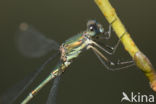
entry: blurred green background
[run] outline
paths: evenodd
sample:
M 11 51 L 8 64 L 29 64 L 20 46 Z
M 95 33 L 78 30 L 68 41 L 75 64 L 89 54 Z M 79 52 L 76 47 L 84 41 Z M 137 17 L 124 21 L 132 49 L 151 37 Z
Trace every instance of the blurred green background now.
M 35 27 L 46 36 L 59 42 L 60 43 L 72 36 L 86 29 L 86 22 L 90 19 L 95 19 L 102 24 L 103 24 L 107 31 L 109 25 L 94 2 L 93 0 L 26 0 L 6 0 L 0 2 L 0 94 L 5 93 L 6 90 L 21 80 L 28 75 L 33 71 L 41 66 L 44 61 L 49 57 L 47 56 L 36 59 L 27 58 L 21 55 L 18 51 L 16 47 L 15 41 L 15 37 L 18 26 L 21 22 L 26 22 L 33 25 Z M 133 67 L 126 70 L 114 71 L 114 72 L 105 70 L 105 68 L 98 60 L 94 54 L 90 51 L 83 53 L 68 69 L 62 76 L 59 87 L 57 98 L 57 104 L 121 104 L 122 93 L 123 91 L 129 94 L 133 92 L 137 94 L 139 92 L 146 95 L 153 94 L 156 98 L 156 95 L 149 86 L 149 82 L 142 72 L 137 68 Z M 155 68 L 156 56 L 156 51 L 155 47 L 156 41 L 156 33 L 155 29 L 156 23 L 156 12 L 155 14 L 156 6 L 156 0 L 110 0 L 112 4 L 116 10 L 119 16 L 134 40 L 138 46 L 148 57 L 151 61 Z M 45 104 L 51 84 L 50 82 L 29 104 Z M 49 68 L 53 68 L 49 66 L 37 80 L 18 100 L 17 102 L 22 100 L 24 96 L 43 80 L 50 71 Z M 122 58 L 125 60 L 129 60 L 130 58 L 124 50 L 122 46 L 118 51 L 119 54 L 114 57 Z M 130 104 L 126 100 L 123 104 Z M 111 41 L 115 43 L 116 39 Z

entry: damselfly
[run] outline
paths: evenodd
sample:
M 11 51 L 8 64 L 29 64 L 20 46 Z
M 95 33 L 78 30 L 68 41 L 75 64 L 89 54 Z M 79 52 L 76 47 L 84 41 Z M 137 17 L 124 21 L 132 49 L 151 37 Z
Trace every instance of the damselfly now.
M 20 43 L 19 46 L 20 51 L 26 56 L 33 57 L 38 57 L 44 55 L 48 52 L 54 50 L 58 51 L 57 55 L 60 54 L 60 60 L 58 64 L 54 69 L 54 70 L 50 72 L 49 76 L 38 85 L 34 90 L 29 93 L 27 97 L 23 100 L 21 104 L 25 104 L 29 102 L 47 83 L 53 79 L 54 79 L 53 85 L 50 91 L 50 93 L 48 99 L 47 104 L 54 104 L 55 102 L 53 98 L 53 96 L 57 88 L 58 83 L 60 76 L 68 67 L 74 60 L 76 58 L 84 51 L 91 49 L 95 54 L 103 65 L 104 65 L 106 69 L 113 70 L 118 70 L 126 68 L 131 66 L 134 65 L 134 61 L 119 62 L 115 63 L 111 61 L 101 53 L 98 49 L 110 55 L 114 54 L 120 42 L 120 40 L 125 34 L 124 32 L 114 47 L 110 47 L 112 51 L 109 51 L 97 43 L 96 40 L 101 39 L 106 39 L 106 40 L 110 39 L 111 35 L 111 25 L 109 26 L 109 30 L 105 33 L 104 29 L 101 24 L 100 24 L 94 20 L 91 20 L 87 22 L 87 29 L 84 31 L 70 38 L 63 43 L 59 46 L 57 42 L 53 40 L 48 39 L 43 35 L 31 26 L 25 23 L 20 24 L 20 29 L 18 33 L 19 34 L 18 41 Z M 8 99 L 6 103 L 11 103 L 17 99 L 25 90 L 34 80 L 37 76 L 42 70 L 45 66 L 46 64 L 50 63 L 50 62 L 56 55 L 54 55 L 47 60 L 35 74 L 28 83 L 23 84 L 21 88 L 19 88 L 18 92 L 16 91 L 13 96 Z M 114 22 L 113 20 L 112 25 Z M 5 99 L 1 99 L 4 100 L 5 102 Z M 24 44 L 27 43 L 29 44 Z

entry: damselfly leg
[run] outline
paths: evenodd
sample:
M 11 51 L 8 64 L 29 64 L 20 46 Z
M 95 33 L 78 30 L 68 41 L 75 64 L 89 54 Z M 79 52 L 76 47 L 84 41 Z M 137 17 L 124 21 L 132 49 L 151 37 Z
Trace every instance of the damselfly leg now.
M 134 61 L 133 60 L 131 61 L 127 61 L 121 62 L 119 61 L 115 63 L 111 61 L 106 57 L 96 48 L 90 45 L 91 46 L 86 47 L 89 49 L 92 49 L 93 51 L 100 61 L 106 68 L 106 69 L 111 70 L 113 71 L 118 70 L 124 69 L 132 66 L 135 65 Z
M 110 55 L 113 55 L 116 51 L 119 45 L 122 38 L 126 33 L 127 32 L 124 32 L 119 39 L 114 47 L 110 47 L 112 51 L 113 52 L 110 52 L 106 49 L 101 46 L 96 42 L 92 40 L 90 40 L 90 43 L 93 45 L 90 45 L 86 48 L 90 49 L 89 48 L 93 50 L 93 51 L 96 55 L 102 64 L 109 70 L 118 70 L 127 68 L 132 66 L 135 65 L 135 64 L 133 60 L 129 61 L 120 62 L 119 60 L 115 63 L 111 61 L 100 52 L 97 48 L 101 49 L 101 50 Z M 105 31 L 105 39 L 110 39 L 111 35 L 111 30 L 112 32 L 111 27 L 111 25 L 109 25 L 109 29 L 106 33 Z M 116 67 L 121 66 L 118 68 Z M 112 68 L 113 67 L 115 68 Z
M 111 61 L 98 50 L 99 49 L 108 54 L 108 55 L 112 55 L 116 52 L 117 48 L 118 47 L 122 37 L 126 34 L 124 32 L 117 42 L 117 43 L 114 47 L 110 47 L 112 51 L 113 52 L 110 52 L 106 49 L 101 46 L 96 42 L 94 41 L 94 37 L 103 35 L 106 40 L 110 39 L 111 35 L 111 26 L 109 26 L 109 28 L 108 32 L 104 32 L 104 29 L 101 24 L 100 24 L 94 20 L 90 20 L 92 21 L 88 21 L 86 30 L 74 36 L 67 40 L 60 46 L 58 45 L 56 41 L 47 38 L 31 26 L 25 23 L 21 24 L 18 32 L 18 37 L 17 41 L 18 45 L 18 48 L 22 54 L 26 56 L 35 58 L 40 57 L 47 54 L 48 52 L 53 51 L 57 51 L 57 56 L 59 52 L 61 54 L 60 58 L 60 62 L 58 64 L 42 82 L 33 90 L 32 90 L 22 102 L 21 104 L 25 104 L 29 102 L 44 86 L 52 80 L 54 79 L 53 85 L 51 88 L 47 102 L 47 104 L 56 103 L 56 94 L 60 77 L 60 76 L 65 70 L 73 61 L 76 58 L 87 48 L 88 49 L 92 49 L 100 61 L 106 68 L 106 69 L 113 70 L 117 70 L 124 69 L 133 65 L 134 65 L 134 62 L 132 61 L 121 62 L 119 61 L 115 63 Z M 19 91 L 12 94 L 17 95 L 17 96 L 11 98 L 10 100 L 13 101 L 24 92 L 26 88 L 30 85 L 48 63 L 52 61 L 52 60 L 55 56 L 54 54 L 54 57 L 52 57 L 47 60 L 41 67 L 41 68 L 37 70 L 35 74 L 32 75 L 26 83 L 22 85 L 24 87 L 17 90 Z
M 111 52 L 101 46 L 96 42 L 92 40 L 90 40 L 92 44 L 93 44 L 97 47 L 101 49 L 103 51 L 110 55 L 113 55 L 116 51 L 120 43 L 122 38 L 125 34 L 127 32 L 124 32 L 118 40 L 116 44 L 114 45 L 116 46 L 110 46 L 106 45 L 106 48 L 107 46 L 110 50 L 111 48 Z M 110 39 L 111 35 L 111 30 L 112 32 L 111 25 L 109 25 L 109 30 L 103 34 L 107 34 L 108 35 L 104 36 L 104 39 L 108 39 L 106 40 Z

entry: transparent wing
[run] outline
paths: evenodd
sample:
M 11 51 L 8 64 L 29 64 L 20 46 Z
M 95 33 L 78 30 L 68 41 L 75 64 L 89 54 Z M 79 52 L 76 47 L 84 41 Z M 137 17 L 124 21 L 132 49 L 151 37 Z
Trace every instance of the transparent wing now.
M 54 79 L 53 84 L 50 90 L 50 91 L 47 102 L 46 104 L 56 104 L 56 99 L 58 88 L 59 82 L 61 78 L 61 76 L 58 76 Z
M 25 90 L 22 88 L 26 85 L 24 84 L 29 82 L 27 81 L 29 81 L 31 76 L 30 75 L 26 77 L 25 76 L 25 80 L 24 78 L 23 80 L 19 82 L 15 85 L 9 89 L 3 94 L 0 96 L 0 104 L 13 104 L 14 102 L 19 96 L 23 91 L 21 90 Z
M 41 67 L 34 72 L 32 73 L 23 80 L 18 83 L 7 91 L 6 93 L 1 96 L 0 97 L 0 104 L 11 104 L 25 91 L 29 86 L 30 85 L 32 84 L 35 79 L 40 73 L 48 63 L 52 61 L 59 53 L 59 52 L 57 53 L 52 56 L 43 64 L 42 65 Z
M 36 30 L 33 26 L 29 25 L 26 23 L 21 23 L 19 27 L 19 29 L 17 33 L 17 40 L 16 40 L 19 51 L 25 56 L 30 57 L 39 57 L 44 55 L 53 50 L 57 50 L 59 49 L 59 45 L 56 41 L 46 38 L 43 34 Z

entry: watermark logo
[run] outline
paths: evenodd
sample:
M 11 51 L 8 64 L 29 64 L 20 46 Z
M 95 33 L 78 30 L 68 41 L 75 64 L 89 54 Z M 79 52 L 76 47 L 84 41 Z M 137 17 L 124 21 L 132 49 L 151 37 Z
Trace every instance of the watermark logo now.
M 122 92 L 123 97 L 121 98 L 121 102 L 127 101 L 130 102 L 140 102 L 144 103 L 142 102 L 149 103 L 155 102 L 155 98 L 154 95 L 148 95 L 142 94 L 139 92 L 137 93 L 131 92 L 130 95 L 129 95 L 124 92 Z

